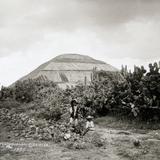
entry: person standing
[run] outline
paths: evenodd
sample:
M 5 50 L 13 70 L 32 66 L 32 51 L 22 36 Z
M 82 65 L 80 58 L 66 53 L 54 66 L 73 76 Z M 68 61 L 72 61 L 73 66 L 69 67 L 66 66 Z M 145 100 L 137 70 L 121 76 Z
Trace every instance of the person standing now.
M 79 110 L 78 103 L 76 99 L 72 99 L 71 101 L 70 114 L 70 122 L 68 123 L 73 124 L 76 126 L 78 123 L 78 114 Z

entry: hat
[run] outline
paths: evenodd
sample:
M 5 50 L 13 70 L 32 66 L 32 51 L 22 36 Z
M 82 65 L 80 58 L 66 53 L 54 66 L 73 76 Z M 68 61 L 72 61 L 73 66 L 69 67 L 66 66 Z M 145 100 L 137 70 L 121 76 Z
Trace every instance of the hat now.
M 93 116 L 89 116 L 91 115 L 87 116 L 86 120 L 87 119 L 93 119 Z
M 77 99 L 72 99 L 71 101 L 72 105 L 74 103 L 78 104 Z

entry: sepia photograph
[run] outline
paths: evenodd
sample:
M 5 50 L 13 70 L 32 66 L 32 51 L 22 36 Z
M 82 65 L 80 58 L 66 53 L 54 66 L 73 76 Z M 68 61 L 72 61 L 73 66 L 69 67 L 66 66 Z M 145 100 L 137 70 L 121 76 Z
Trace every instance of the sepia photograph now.
M 0 0 L 0 160 L 160 160 L 160 0 Z

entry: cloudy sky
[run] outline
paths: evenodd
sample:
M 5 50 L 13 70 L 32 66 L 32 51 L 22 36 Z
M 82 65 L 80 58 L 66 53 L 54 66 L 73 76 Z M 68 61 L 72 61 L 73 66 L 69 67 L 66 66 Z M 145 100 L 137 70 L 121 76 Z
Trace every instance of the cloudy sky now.
M 121 64 L 127 64 L 131 69 L 134 64 L 141 65 L 147 65 L 147 63 L 160 60 L 160 0 L 0 0 L 0 85 L 9 85 L 18 79 L 31 71 L 44 62 L 60 54 L 67 53 L 77 53 L 87 55 L 97 59 L 105 61 L 113 65 L 118 68 L 120 68 Z

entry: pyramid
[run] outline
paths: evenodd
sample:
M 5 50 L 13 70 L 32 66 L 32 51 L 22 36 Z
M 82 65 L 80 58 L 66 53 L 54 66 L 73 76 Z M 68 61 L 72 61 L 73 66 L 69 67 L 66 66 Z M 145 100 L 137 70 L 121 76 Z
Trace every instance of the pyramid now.
M 60 55 L 41 65 L 36 69 L 27 75 L 20 79 L 20 80 L 33 79 L 40 77 L 42 77 L 47 80 L 50 80 L 56 83 L 63 88 L 68 85 L 68 86 L 75 85 L 78 83 L 84 83 L 84 79 L 89 83 L 91 80 L 91 75 L 93 72 L 93 68 L 96 68 L 96 70 L 101 70 L 113 72 L 118 72 L 118 70 L 114 67 L 102 61 L 97 60 L 85 55 L 75 54 L 62 54 L 64 55 Z

